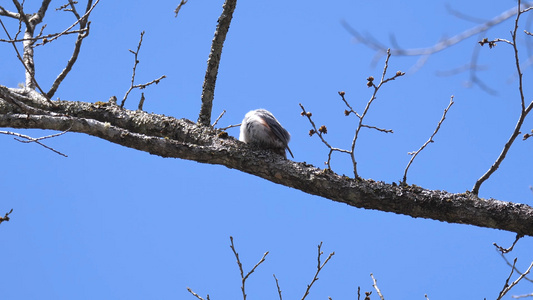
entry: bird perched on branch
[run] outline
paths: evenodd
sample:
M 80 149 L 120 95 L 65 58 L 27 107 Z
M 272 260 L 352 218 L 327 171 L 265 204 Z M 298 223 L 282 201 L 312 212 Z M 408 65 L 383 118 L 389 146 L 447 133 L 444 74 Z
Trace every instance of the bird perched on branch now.
M 284 129 L 277 119 L 268 111 L 264 109 L 251 110 L 246 114 L 241 124 L 239 140 L 243 142 L 257 146 L 261 148 L 271 150 L 278 154 L 283 155 L 286 159 L 286 154 L 285 150 L 286 148 L 294 159 L 294 157 L 288 146 L 290 135 L 288 131 Z

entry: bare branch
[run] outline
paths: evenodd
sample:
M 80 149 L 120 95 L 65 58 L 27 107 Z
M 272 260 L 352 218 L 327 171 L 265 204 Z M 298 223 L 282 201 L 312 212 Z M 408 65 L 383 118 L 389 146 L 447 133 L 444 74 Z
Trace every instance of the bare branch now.
M 60 133 L 50 135 L 38 138 L 33 138 L 29 136 L 18 133 L 7 131 L 0 131 L 0 134 L 12 135 L 21 138 L 26 139 L 26 141 L 21 140 L 16 138 L 14 139 L 16 140 L 23 143 L 31 143 L 33 142 L 40 145 L 45 148 L 50 150 L 62 156 L 67 157 L 69 157 L 67 155 L 60 152 L 59 151 L 40 142 L 40 140 L 56 137 L 64 134 L 69 131 L 69 129 Z
M 130 49 L 129 50 L 133 55 L 134 53 L 134 63 L 131 80 L 131 84 L 122 101 L 120 107 L 123 108 L 126 100 L 130 92 L 135 88 L 144 89 L 148 86 L 152 85 L 153 83 L 158 84 L 162 79 L 166 78 L 166 75 L 163 75 L 156 79 L 144 84 L 139 84 L 135 85 L 134 83 L 136 74 L 136 70 L 137 66 L 140 61 L 138 59 L 138 55 L 142 44 L 143 38 L 145 32 L 143 30 L 140 35 L 140 39 L 136 51 L 134 51 Z
M 259 262 L 258 262 L 245 276 L 243 271 L 242 264 L 240 261 L 238 254 L 235 249 L 233 241 L 233 237 L 230 236 L 230 239 L 231 243 L 230 247 L 234 253 L 235 257 L 236 257 L 240 272 L 241 276 L 241 281 L 242 283 L 241 288 L 243 296 L 243 300 L 246 300 L 247 294 L 246 296 L 245 289 L 245 283 L 247 279 L 255 270 L 259 265 L 265 261 L 265 257 L 267 256 L 269 252 L 265 252 L 263 256 Z
M 16 42 L 11 42 L 12 45 L 16 53 L 19 60 L 23 65 L 26 71 L 26 87 L 32 89 L 35 85 L 44 96 L 45 94 L 35 79 L 35 72 L 33 62 L 33 49 L 27 51 L 31 52 L 31 60 L 29 58 L 26 63 L 26 58 L 25 58 L 27 53 L 26 48 L 28 42 L 24 42 L 25 46 L 24 47 L 24 53 L 22 57 L 19 51 L 15 43 Z M 0 24 L 4 30 L 9 40 L 12 40 L 10 35 L 0 18 Z M 45 99 L 51 104 L 50 98 Z M 29 48 L 31 48 L 31 42 L 29 42 Z M 26 38 L 26 33 L 25 36 Z
M 363 120 L 367 113 L 371 104 L 375 100 L 378 91 L 382 85 L 399 77 L 405 75 L 405 72 L 397 71 L 394 76 L 384 79 L 387 71 L 389 58 L 391 56 L 389 51 L 386 59 L 385 64 L 381 78 L 380 83 L 376 86 L 374 82 L 374 77 L 371 76 L 367 78 L 367 86 L 375 88 L 371 98 L 367 103 L 363 113 L 361 114 L 357 113 L 345 98 L 345 91 L 339 91 L 338 93 L 348 108 L 348 109 L 344 111 L 345 116 L 348 116 L 353 113 L 359 120 L 358 125 L 355 131 L 350 150 L 341 149 L 332 147 L 324 138 L 323 135 L 327 133 L 327 128 L 323 124 L 318 130 L 311 118 L 312 114 L 306 110 L 301 103 L 299 104 L 302 109 L 301 115 L 307 117 L 313 128 L 309 132 L 310 137 L 316 133 L 324 144 L 329 148 L 328 159 L 325 163 L 328 170 L 331 170 L 331 156 L 334 151 L 336 151 L 349 154 L 352 161 L 354 174 L 354 178 L 358 178 L 359 176 L 357 172 L 357 163 L 355 159 L 355 147 L 357 138 L 358 138 L 360 129 L 364 127 L 377 130 L 381 132 L 389 133 L 393 133 L 393 130 L 389 129 L 384 129 L 369 125 L 363 124 Z
M 58 76 L 53 83 L 50 89 L 46 95 L 50 99 L 52 98 L 61 83 L 68 74 L 77 60 L 81 47 L 83 40 L 89 35 L 90 23 L 88 20 L 90 14 L 96 5 L 98 4 L 99 0 L 94 1 L 96 2 L 92 6 L 92 0 L 88 0 L 85 14 L 80 18 L 73 5 L 71 1 L 72 0 L 68 0 L 72 8 L 72 11 L 77 18 L 77 21 L 70 27 L 66 30 L 51 39 L 56 39 L 62 35 L 67 33 L 75 24 L 79 23 L 80 27 L 80 32 L 75 43 L 73 53 L 68 61 L 66 66 L 63 70 Z
M 454 97 L 453 94 L 450 99 L 450 102 L 446 109 L 445 109 L 442 117 L 433 133 L 430 137 L 417 151 L 413 153 L 408 153 L 412 156 L 408 164 L 405 169 L 402 182 L 404 184 L 406 184 L 407 173 L 410 166 L 418 154 L 430 143 L 434 142 L 433 138 L 437 133 L 446 117 L 447 112 L 454 103 L 453 101 Z
M 211 126 L 214 127 L 226 112 L 226 110 L 223 110 L 222 112 Z
M 9 215 L 13 212 L 13 209 L 12 209 L 3 216 L 5 217 L 0 217 L 0 224 L 5 221 L 9 221 L 10 219 Z
M 175 17 L 177 17 L 180 10 L 182 6 L 188 2 L 188 0 L 181 0 L 180 2 L 174 11 L 175 13 Z
M 187 289 L 192 295 L 201 300 L 205 300 L 203 298 L 194 292 L 188 287 L 187 288 Z M 207 300 L 209 300 L 210 299 L 208 294 L 207 296 Z
M 223 130 L 221 131 L 226 130 L 227 130 L 227 129 L 241 126 L 241 124 L 233 124 L 235 125 L 230 125 L 226 127 L 217 129 L 219 130 Z
M 370 275 L 372 278 L 373 282 L 373 286 L 378 294 L 381 300 L 384 300 L 384 298 L 380 290 L 377 285 L 377 281 L 374 277 L 372 273 Z
M 533 207 L 526 204 L 480 198 L 471 193 L 451 193 L 443 191 L 430 190 L 415 186 L 401 186 L 362 179 L 353 179 L 320 169 L 308 164 L 289 161 L 280 161 L 277 155 L 248 146 L 231 137 L 219 137 L 219 132 L 208 126 L 201 126 L 188 120 L 124 109 L 110 102 L 94 103 L 71 101 L 55 101 L 53 111 L 47 111 L 51 107 L 36 92 L 22 89 L 10 89 L 0 85 L 0 127 L 52 129 L 62 131 L 72 127 L 70 131 L 82 133 L 101 138 L 116 144 L 164 157 L 180 158 L 205 163 L 221 165 L 260 177 L 272 182 L 296 189 L 355 207 L 396 213 L 418 218 L 427 218 L 452 223 L 468 224 L 482 227 L 500 229 L 526 235 L 533 236 Z M 33 107 L 39 114 L 28 114 L 22 109 L 10 103 L 15 100 Z
M 327 129 L 325 125 L 323 125 L 319 128 L 317 128 L 311 117 L 312 117 L 312 113 L 308 111 L 306 111 L 304 107 L 300 102 L 299 104 L 302 109 L 302 111 L 301 115 L 307 117 L 313 129 L 310 130 L 309 133 L 310 136 L 317 134 L 322 142 L 329 148 L 328 159 L 325 163 L 327 165 L 327 169 L 331 171 L 331 156 L 334 151 L 336 151 L 346 153 L 350 153 L 350 151 L 343 149 L 332 147 L 325 139 L 323 135 L 327 133 Z
M 304 295 L 300 300 L 304 300 L 309 294 L 309 292 L 313 284 L 319 279 L 318 276 L 320 272 L 327 263 L 335 253 L 335 252 L 330 253 L 329 255 L 323 263 L 321 263 L 321 257 L 323 253 L 321 250 L 322 242 L 318 245 L 317 266 L 317 270 L 310 284 L 308 285 Z
M 505 158 L 507 153 L 517 137 L 520 133 L 522 125 L 527 115 L 533 108 L 533 101 L 526 108 L 525 103 L 525 98 L 523 90 L 522 74 L 519 59 L 518 50 L 516 42 L 518 27 L 518 23 L 522 12 L 521 9 L 522 6 L 519 0 L 518 2 L 514 29 L 512 32 L 512 46 L 514 51 L 515 63 L 519 80 L 519 84 L 518 87 L 520 95 L 521 111 L 520 115 L 514 130 L 511 136 L 504 146 L 502 151 L 496 160 L 486 173 L 481 176 L 476 182 L 471 192 L 477 195 L 482 184 L 485 181 L 497 170 L 502 162 Z
M 515 240 L 512 245 L 508 248 L 504 248 L 500 246 L 495 243 L 492 244 L 497 248 L 498 252 L 499 251 L 503 254 L 511 252 L 518 241 L 519 239 L 523 237 L 523 235 L 519 234 L 517 234 Z
M 207 68 L 202 90 L 201 103 L 202 101 L 201 108 L 198 120 L 198 123 L 205 126 L 210 126 L 211 122 L 212 103 L 214 98 L 214 93 L 217 75 L 221 57 L 223 45 L 227 35 L 236 5 L 237 0 L 226 0 L 223 6 L 223 10 L 218 20 L 218 22 L 212 43 L 211 49 L 207 63 Z
M 508 292 L 526 276 L 530 271 L 533 266 L 533 261 L 530 265 L 526 271 L 522 274 L 514 281 L 510 284 L 509 285 L 509 281 L 513 273 L 517 259 L 515 258 L 513 263 L 513 267 L 506 281 L 505 282 L 504 286 L 500 292 L 497 299 L 498 300 L 502 299 L 504 295 Z
M 523 274 L 517 267 L 511 264 L 504 254 L 505 253 L 500 252 L 499 253 L 502 258 L 506 263 L 507 265 L 513 269 L 514 269 L 514 271 L 520 274 Z M 531 283 L 533 283 L 533 280 L 529 278 L 527 276 L 523 278 Z M 498 249 L 497 250 L 498 252 Z
M 20 19 L 20 15 L 17 13 L 12 12 L 5 9 L 1 6 L 0 7 L 0 16 L 4 16 L 16 19 Z
M 275 279 L 276 284 L 279 297 L 280 300 L 282 300 L 282 294 L 279 284 L 278 280 L 275 275 L 274 273 L 273 276 Z
M 374 77 L 370 76 L 367 80 L 367 87 L 373 87 L 374 91 L 370 99 L 367 103 L 365 108 L 362 114 L 358 115 L 359 119 L 358 125 L 355 132 L 352 142 L 350 154 L 352 160 L 354 175 L 355 179 L 359 177 L 357 170 L 357 164 L 354 153 L 357 139 L 358 139 L 360 130 L 363 126 L 363 121 L 371 105 L 376 98 L 376 96 L 381 86 L 387 82 L 394 80 L 398 77 L 405 75 L 405 72 L 397 71 L 395 75 L 389 78 L 385 79 L 388 67 L 388 63 L 391 56 L 390 48 L 388 49 L 386 58 L 380 82 L 377 86 L 374 83 Z M 340 96 L 344 98 L 344 94 Z M 352 108 L 349 106 L 350 110 Z

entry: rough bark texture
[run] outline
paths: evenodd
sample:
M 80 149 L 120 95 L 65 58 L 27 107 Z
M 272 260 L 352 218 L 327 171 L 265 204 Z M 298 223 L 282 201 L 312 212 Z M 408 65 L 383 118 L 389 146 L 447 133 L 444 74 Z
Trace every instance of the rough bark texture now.
M 175 157 L 204 163 L 217 164 L 258 176 L 270 181 L 352 206 L 453 223 L 460 223 L 505 230 L 520 234 L 533 236 L 533 208 L 527 205 L 480 198 L 470 193 L 455 194 L 442 191 L 429 190 L 414 186 L 401 186 L 368 180 L 357 180 L 338 175 L 330 171 L 320 169 L 308 164 L 290 161 L 268 151 L 255 149 L 221 132 L 205 126 L 200 126 L 192 121 L 138 111 L 122 109 L 112 101 L 91 103 L 67 101 L 55 101 L 51 106 L 44 98 L 33 91 L 6 88 L 0 85 L 0 127 L 49 129 L 62 131 L 66 130 L 93 135 L 111 142 L 163 157 Z

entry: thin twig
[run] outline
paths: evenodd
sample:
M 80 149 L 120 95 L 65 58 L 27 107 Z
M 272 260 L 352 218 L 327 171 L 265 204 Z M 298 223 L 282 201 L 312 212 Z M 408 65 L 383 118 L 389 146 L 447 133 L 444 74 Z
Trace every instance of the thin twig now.
M 524 237 L 525 236 L 521 234 L 517 234 L 515 240 L 509 248 L 504 248 L 500 246 L 496 243 L 493 243 L 493 244 L 496 248 L 499 251 L 503 254 L 511 252 L 516 244 L 520 238 Z
M 230 125 L 226 127 L 222 128 L 219 128 L 219 130 L 227 130 L 227 129 L 241 126 L 241 124 L 233 124 L 235 125 Z
M 497 299 L 498 300 L 499 300 L 517 284 L 528 274 L 533 266 L 533 262 L 529 265 L 528 269 L 522 274 L 514 281 L 510 284 L 509 285 L 509 281 L 513 273 L 515 264 L 516 264 L 517 259 L 515 257 L 513 264 L 513 268 L 512 268 L 508 278 L 507 279 L 502 290 L 501 290 Z
M 318 275 L 322 269 L 327 263 L 335 253 L 335 252 L 330 253 L 329 255 L 323 263 L 321 263 L 321 257 L 323 253 L 321 250 L 322 242 L 318 245 L 318 251 L 317 262 L 318 260 L 317 266 L 317 270 L 310 284 L 308 285 L 304 295 L 300 300 L 304 300 L 309 294 L 309 292 L 313 284 L 319 279 Z
M 226 0 L 223 6 L 223 10 L 218 20 L 218 22 L 212 43 L 210 52 L 207 64 L 207 68 L 203 85 L 201 100 L 201 109 L 199 114 L 198 123 L 208 127 L 211 123 L 211 118 L 212 106 L 217 75 L 221 57 L 223 45 L 227 35 L 235 8 L 237 0 Z
M 508 260 L 504 254 L 504 253 L 499 252 L 499 253 L 502 258 L 506 263 L 509 267 L 513 268 L 517 273 L 522 274 L 522 273 L 519 269 L 512 265 L 510 261 Z M 533 283 L 533 280 L 527 277 L 525 277 L 523 278 L 531 283 Z
M 181 0 L 181 1 L 178 5 L 174 11 L 175 13 L 175 17 L 177 17 L 180 10 L 182 6 L 188 2 L 188 0 Z
M 445 109 L 442 117 L 433 133 L 430 137 L 416 152 L 410 153 L 412 156 L 408 164 L 405 169 L 403 179 L 401 183 L 406 184 L 407 173 L 410 166 L 418 154 L 430 143 L 434 142 L 433 139 L 439 130 L 442 124 L 446 117 L 447 112 L 454 103 L 453 98 L 454 100 L 454 96 L 452 95 L 450 99 L 450 102 L 446 109 Z
M 143 110 L 143 106 L 145 99 L 144 93 L 141 93 L 141 97 L 138 105 L 138 110 L 141 111 Z
M 278 280 L 275 275 L 274 273 L 273 276 L 275 279 L 276 284 L 279 297 L 280 300 L 282 300 L 282 292 L 280 288 Z
M 4 217 L 0 217 L 0 224 L 5 221 L 9 221 L 10 219 L 9 215 L 13 212 L 13 209 L 10 210 L 10 211 L 6 213 Z
M 372 273 L 370 275 L 372 278 L 373 282 L 373 286 L 377 292 L 381 300 L 384 300 L 384 298 L 380 290 L 377 285 L 377 281 L 374 277 Z
M 69 129 L 60 133 L 50 135 L 38 138 L 33 138 L 29 136 L 18 133 L 7 131 L 0 131 L 0 134 L 12 135 L 21 138 L 26 139 L 26 141 L 20 140 L 16 138 L 14 139 L 16 140 L 23 143 L 29 143 L 33 142 L 38 144 L 45 148 L 65 157 L 69 157 L 67 155 L 62 153 L 59 151 L 40 142 L 40 140 L 41 140 L 54 137 L 59 136 L 64 134 L 70 130 L 70 127 Z
M 478 195 L 482 183 L 488 179 L 499 167 L 516 138 L 520 133 L 522 125 L 527 115 L 533 108 L 533 101 L 526 108 L 525 103 L 525 98 L 523 90 L 522 74 L 520 65 L 517 45 L 516 40 L 518 28 L 518 23 L 522 12 L 521 9 L 521 1 L 519 0 L 518 3 L 514 29 L 512 32 L 512 44 L 514 52 L 515 63 L 519 79 L 519 83 L 518 87 L 520 95 L 521 105 L 521 113 L 514 130 L 511 136 L 504 146 L 502 151 L 496 160 L 486 173 L 481 176 L 476 182 L 472 190 L 472 194 Z
M 187 288 L 187 289 L 192 295 L 201 300 L 205 300 L 203 298 L 194 292 L 188 287 Z M 207 295 L 207 299 L 209 300 L 209 295 Z
M 131 84 L 122 101 L 120 107 L 123 108 L 126 100 L 130 92 L 135 88 L 144 89 L 148 86 L 154 84 L 158 84 L 162 79 L 166 78 L 166 75 L 163 75 L 156 79 L 144 84 L 134 84 L 136 73 L 136 69 L 139 62 L 138 57 L 139 52 L 142 44 L 143 38 L 145 32 L 143 30 L 140 35 L 140 39 L 136 51 L 134 51 L 130 49 L 129 50 L 133 55 L 134 53 L 134 63 L 131 80 Z
M 0 42 L 12 43 L 15 42 L 34 41 L 43 40 L 43 42 L 38 44 L 34 45 L 37 46 L 43 45 L 49 43 L 49 38 L 57 36 L 61 34 L 65 35 L 74 34 L 79 34 L 88 31 L 85 29 L 82 30 L 75 30 L 63 33 L 56 33 L 44 35 L 39 34 L 38 36 L 32 38 L 26 39 L 25 38 L 9 40 L 4 39 L 0 39 Z
M 234 253 L 235 256 L 237 260 L 237 264 L 238 264 L 241 276 L 241 283 L 242 281 L 241 289 L 243 296 L 243 300 L 246 300 L 247 294 L 246 296 L 245 289 L 245 285 L 246 281 L 248 278 L 255 270 L 259 265 L 265 261 L 265 257 L 267 256 L 269 252 L 265 252 L 263 256 L 259 262 L 245 275 L 243 269 L 242 264 L 240 261 L 239 256 L 235 249 L 232 236 L 230 236 L 230 239 L 231 243 L 230 247 Z
M 348 150 L 332 147 L 325 139 L 323 135 L 327 133 L 327 129 L 325 125 L 323 125 L 319 128 L 317 128 L 314 122 L 311 117 L 312 113 L 308 111 L 306 111 L 304 107 L 300 102 L 299 104 L 302 109 L 302 111 L 301 115 L 307 117 L 313 129 L 310 130 L 309 133 L 310 136 L 317 134 L 322 142 L 329 148 L 328 159 L 325 163 L 327 165 L 327 169 L 331 171 L 331 156 L 334 151 L 336 151 L 346 153 L 350 153 L 350 151 Z
M 223 110 L 222 112 L 211 126 L 214 127 L 226 112 L 226 110 Z
M 374 83 L 374 79 L 372 76 L 368 78 L 367 87 L 373 87 L 374 91 L 371 97 L 367 103 L 364 110 L 362 114 L 358 115 L 359 119 L 358 125 L 355 131 L 351 146 L 350 153 L 351 158 L 353 166 L 354 177 L 357 178 L 359 177 L 357 170 L 357 163 L 355 159 L 355 150 L 356 142 L 359 136 L 360 131 L 363 126 L 363 121 L 371 105 L 376 98 L 378 92 L 382 85 L 399 77 L 406 74 L 403 72 L 399 71 L 393 76 L 389 78 L 385 79 L 388 67 L 388 63 L 391 56 L 391 52 L 388 48 L 380 83 L 376 86 Z

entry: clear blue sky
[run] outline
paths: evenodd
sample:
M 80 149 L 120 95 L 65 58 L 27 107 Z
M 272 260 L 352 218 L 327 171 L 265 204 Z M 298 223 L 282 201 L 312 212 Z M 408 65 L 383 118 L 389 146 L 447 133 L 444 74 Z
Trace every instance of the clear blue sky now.
M 70 157 L 65 158 L 36 145 L 21 144 L 8 136 L 0 136 L 3 161 L 0 184 L 0 214 L 13 208 L 12 221 L 0 224 L 1 299 L 195 299 L 185 288 L 214 299 L 240 299 L 240 276 L 228 242 L 231 234 L 247 271 L 269 250 L 268 257 L 247 282 L 248 299 L 277 299 L 273 272 L 278 278 L 285 299 L 300 299 L 316 270 L 316 246 L 323 240 L 323 251 L 336 253 L 312 289 L 308 299 L 355 299 L 358 285 L 364 291 L 373 291 L 370 273 L 374 274 L 386 299 L 454 299 L 495 299 L 510 271 L 491 243 L 509 246 L 514 239 L 513 233 L 358 209 L 310 195 L 227 168 L 176 159 L 164 159 L 81 134 L 70 133 L 46 142 Z M 388 45 L 391 33 L 404 48 L 429 46 L 446 36 L 451 36 L 476 25 L 448 14 L 445 1 L 255 1 L 239 1 L 223 52 L 213 108 L 214 119 L 225 108 L 220 127 L 239 123 L 246 112 L 260 107 L 271 110 L 292 135 L 291 147 L 296 159 L 322 167 L 328 152 L 316 137 L 308 137 L 309 124 L 300 114 L 299 102 L 312 112 L 315 123 L 328 125 L 327 140 L 336 147 L 349 147 L 356 120 L 343 116 L 344 107 L 337 92 L 343 89 L 352 105 L 361 111 L 372 93 L 365 81 L 368 76 L 381 77 L 383 58 L 372 66 L 373 51 L 355 42 L 341 24 L 341 19 Z M 409 74 L 383 87 L 367 119 L 372 125 L 395 130 L 393 135 L 364 130 L 357 146 L 360 176 L 390 182 L 401 180 L 410 152 L 419 148 L 433 131 L 452 94 L 456 101 L 436 138 L 412 165 L 407 181 L 426 188 L 460 192 L 468 191 L 497 157 L 516 122 L 520 108 L 511 48 L 503 44 L 481 50 L 480 63 L 489 68 L 477 74 L 500 94 L 492 96 L 475 87 L 467 88 L 468 73 L 443 78 L 435 74 L 468 63 L 477 40 L 473 38 L 430 57 L 426 65 L 416 73 L 409 72 L 417 58 L 391 57 L 390 74 L 402 69 Z M 174 19 L 175 1 L 102 1 L 93 12 L 90 36 L 86 39 L 77 64 L 56 94 L 60 99 L 91 102 L 106 101 L 114 94 L 121 100 L 129 86 L 133 56 L 127 50 L 136 48 L 141 30 L 146 31 L 137 72 L 137 83 L 144 83 L 166 74 L 167 78 L 145 90 L 145 111 L 196 120 L 209 48 L 223 1 L 189 1 Z M 481 187 L 480 197 L 533 204 L 532 143 L 518 140 L 497 173 Z M 65 64 L 72 50 L 73 36 L 36 49 L 37 81 L 47 88 Z M 449 1 L 452 8 L 486 20 L 513 6 L 515 1 Z M 0 84 L 13 87 L 24 80 L 22 68 L 9 44 L 0 44 Z M 48 32 L 65 29 L 74 17 L 53 9 L 65 3 L 53 1 L 45 20 Z M 531 238 L 521 240 L 508 259 L 519 258 L 517 265 L 523 271 L 533 259 Z M 335 155 L 331 166 L 340 174 L 352 175 L 348 156 Z M 488 38 L 508 38 L 513 22 L 509 20 L 486 33 Z M 533 292 L 533 285 L 525 281 L 514 290 L 514 295 Z M 132 92 L 125 106 L 135 110 L 140 92 Z M 37 137 L 53 132 L 16 130 Z M 13 32 L 18 24 L 2 17 Z M 524 82 L 530 82 L 531 71 L 526 69 Z M 521 57 L 525 63 L 528 53 L 522 47 Z M 527 101 L 531 101 L 531 90 L 526 90 Z M 237 138 L 238 128 L 228 132 Z M 531 119 L 524 130 L 533 128 Z

